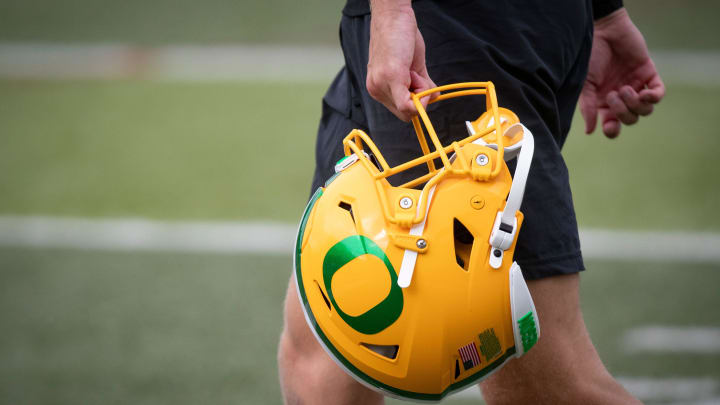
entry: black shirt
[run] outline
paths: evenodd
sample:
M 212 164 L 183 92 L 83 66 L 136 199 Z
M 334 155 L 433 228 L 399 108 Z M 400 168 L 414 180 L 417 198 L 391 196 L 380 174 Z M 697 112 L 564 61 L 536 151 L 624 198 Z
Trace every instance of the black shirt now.
M 593 0 L 592 3 L 593 18 L 596 20 L 608 15 L 623 6 L 623 0 Z M 357 16 L 370 13 L 369 0 L 348 0 L 343 10 L 343 13 L 348 16 Z

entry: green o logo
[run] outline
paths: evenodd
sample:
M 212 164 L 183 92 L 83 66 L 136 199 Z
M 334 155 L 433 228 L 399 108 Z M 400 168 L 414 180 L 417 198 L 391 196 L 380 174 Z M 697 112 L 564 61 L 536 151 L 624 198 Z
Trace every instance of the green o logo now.
M 401 315 L 404 303 L 402 290 L 397 284 L 397 275 L 390 261 L 385 253 L 377 244 L 367 237 L 359 235 L 353 235 L 337 243 L 329 250 L 324 259 L 323 266 L 323 272 L 324 284 L 330 301 L 340 316 L 350 327 L 363 334 L 377 334 L 395 322 Z M 339 269 L 356 258 L 368 254 L 381 258 L 389 273 L 391 280 L 390 290 L 387 296 L 378 304 L 361 315 L 353 316 L 347 314 L 339 308 L 334 297 L 331 286 L 332 278 Z

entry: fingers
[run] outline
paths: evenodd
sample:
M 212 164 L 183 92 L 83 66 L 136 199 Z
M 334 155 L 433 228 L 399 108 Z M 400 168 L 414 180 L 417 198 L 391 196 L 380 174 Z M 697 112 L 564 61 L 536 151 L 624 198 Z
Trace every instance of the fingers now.
M 437 87 L 428 74 L 424 57 L 424 45 L 420 36 L 415 47 L 414 60 L 410 67 L 394 66 L 389 64 L 373 65 L 368 65 L 368 73 L 366 84 L 369 94 L 375 99 L 381 103 L 400 119 L 407 122 L 411 120 L 413 116 L 417 115 L 417 110 L 413 101 L 411 92 L 416 93 Z M 434 93 L 421 99 L 422 106 L 426 108 L 429 101 L 437 97 L 440 93 Z
M 427 76 L 423 76 L 414 71 L 410 71 L 410 84 L 409 88 L 403 84 L 397 84 L 391 88 L 392 98 L 393 104 L 390 109 L 399 118 L 404 121 L 410 121 L 412 117 L 418 114 L 417 109 L 412 99 L 412 93 L 418 93 L 432 88 L 437 87 L 431 79 Z M 426 108 L 430 100 L 437 97 L 438 93 L 423 97 L 420 101 L 423 107 Z
M 368 74 L 366 80 L 366 85 L 369 95 L 381 103 L 400 119 L 407 122 L 411 117 L 414 111 L 414 107 L 411 102 L 409 89 L 411 80 L 407 71 L 393 70 L 387 66 L 373 67 L 369 65 Z
M 621 128 L 621 124 L 632 125 L 638 122 L 640 116 L 649 116 L 654 110 L 654 105 L 664 97 L 665 92 L 665 88 L 661 79 L 656 75 L 648 84 L 648 88 L 644 89 L 639 92 L 635 91 L 631 86 L 624 86 L 618 91 L 612 91 L 607 94 L 606 99 L 607 109 L 603 113 L 603 132 L 610 138 L 614 138 L 618 136 Z
M 403 74 L 399 74 L 394 72 L 378 75 L 368 75 L 366 83 L 367 88 L 370 95 L 381 103 L 400 119 L 404 121 L 410 121 L 413 116 L 417 114 L 417 110 L 411 98 L 411 92 L 419 92 L 436 87 L 435 83 L 426 75 L 422 75 L 413 71 Z M 435 98 L 438 94 L 434 93 L 421 99 L 422 106 L 426 107 L 430 100 Z M 397 80 L 402 77 L 405 77 L 409 74 L 409 80 Z M 386 79 L 379 78 L 378 76 L 387 77 Z
M 638 114 L 630 110 L 625 102 L 619 95 L 617 91 L 613 91 L 607 94 L 606 100 L 610 113 L 624 124 L 628 125 L 632 125 L 638 121 Z
M 647 88 L 640 91 L 639 94 L 640 100 L 643 102 L 654 104 L 658 103 L 664 97 L 666 89 L 664 84 L 657 72 L 647 84 Z
M 619 135 L 621 131 L 621 124 L 632 125 L 638 121 L 638 115 L 630 111 L 625 103 L 620 97 L 618 92 L 612 91 L 606 97 L 606 107 L 600 108 L 600 112 L 602 124 L 602 130 L 606 137 L 613 139 Z
M 580 110 L 585 122 L 585 130 L 586 134 L 591 134 L 595 129 L 597 122 L 598 106 L 597 108 L 596 94 L 594 89 L 590 83 L 586 83 L 582 91 L 580 98 Z
M 407 85 L 395 82 L 390 89 L 391 94 L 390 97 L 391 105 L 384 104 L 399 118 L 404 121 L 410 121 L 412 117 L 418 113 L 411 98 L 411 94 Z
M 602 109 L 601 113 L 602 119 L 602 130 L 606 137 L 613 139 L 620 135 L 621 129 L 621 124 L 619 120 L 607 109 Z
M 433 81 L 429 77 L 425 71 L 425 75 L 422 75 L 413 71 L 410 72 L 411 78 L 411 85 L 410 90 L 414 93 L 419 93 L 426 90 L 437 87 Z M 420 101 L 424 108 L 426 108 L 430 100 L 435 99 L 439 95 L 439 91 L 434 93 L 432 93 L 428 96 L 423 97 Z
M 654 107 L 653 103 L 647 102 L 642 100 L 640 96 L 632 87 L 628 86 L 624 86 L 620 91 L 620 96 L 622 100 L 625 104 L 630 112 L 640 116 L 646 116 L 652 113 Z

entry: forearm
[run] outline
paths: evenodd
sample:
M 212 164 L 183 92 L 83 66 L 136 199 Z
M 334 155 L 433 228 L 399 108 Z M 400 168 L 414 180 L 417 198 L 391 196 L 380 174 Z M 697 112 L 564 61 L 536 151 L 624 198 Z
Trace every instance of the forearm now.
M 411 92 L 418 92 L 436 87 L 428 74 L 425 62 L 425 44 L 417 24 L 410 0 L 370 0 L 372 17 L 371 21 L 366 86 L 369 94 L 402 120 L 409 121 L 417 112 L 411 97 Z M 425 105 L 428 101 L 427 97 L 420 101 Z
M 370 0 L 370 6 L 372 14 L 375 15 L 378 13 L 393 12 L 412 12 L 411 0 Z

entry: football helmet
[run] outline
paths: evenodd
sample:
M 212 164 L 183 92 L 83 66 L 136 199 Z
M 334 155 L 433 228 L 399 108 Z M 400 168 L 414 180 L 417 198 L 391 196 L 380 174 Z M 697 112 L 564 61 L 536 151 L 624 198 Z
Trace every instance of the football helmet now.
M 369 136 L 356 128 L 343 140 L 345 155 L 335 166 L 336 174 L 314 193 L 302 217 L 297 236 L 294 266 L 296 283 L 306 320 L 319 342 L 339 365 L 362 384 L 388 395 L 405 399 L 436 401 L 489 375 L 511 358 L 526 353 L 539 338 L 539 324 L 533 302 L 518 265 L 511 260 L 524 215 L 519 210 L 533 152 L 533 137 L 512 111 L 498 107 L 492 82 L 474 82 L 441 86 L 411 96 L 419 114 L 412 121 L 423 156 L 391 168 Z M 466 123 L 470 136 L 447 145 L 442 145 L 420 100 L 437 92 L 431 103 L 462 96 L 481 95 L 485 97 L 485 111 L 474 121 Z M 387 178 L 418 166 L 428 168 L 426 173 L 402 185 L 393 186 Z M 514 179 L 504 160 L 517 158 Z

